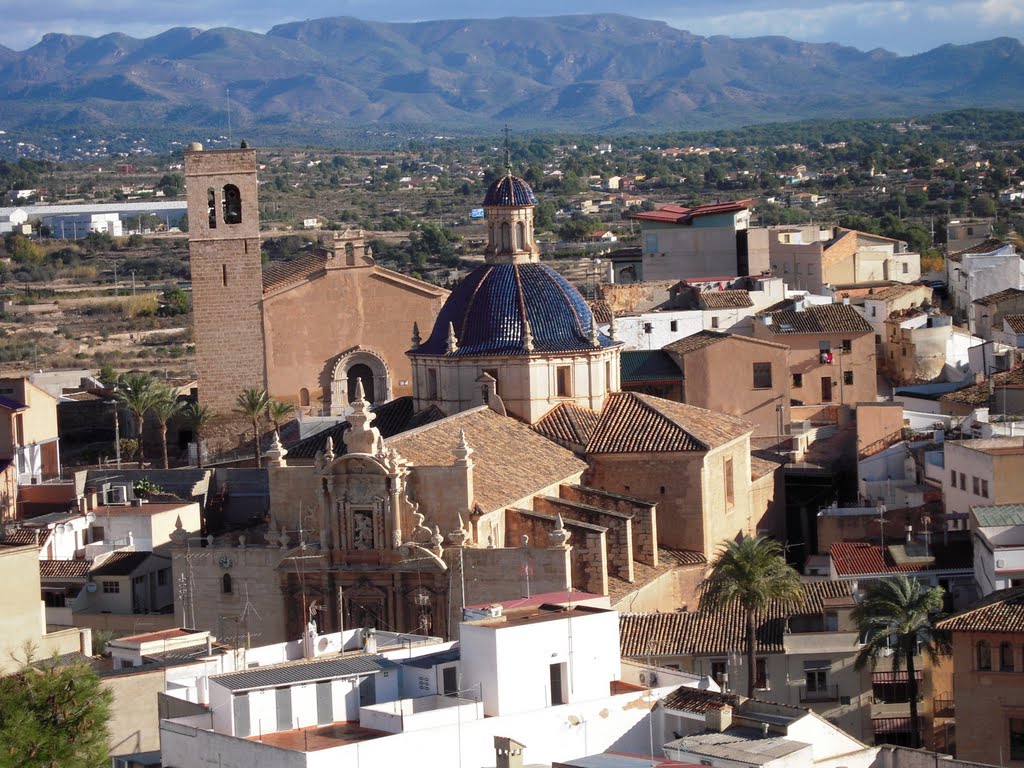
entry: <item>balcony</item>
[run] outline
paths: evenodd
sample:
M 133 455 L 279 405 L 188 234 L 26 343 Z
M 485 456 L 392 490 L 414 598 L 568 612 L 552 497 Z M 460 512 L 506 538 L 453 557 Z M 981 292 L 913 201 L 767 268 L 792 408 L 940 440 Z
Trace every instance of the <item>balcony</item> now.
M 954 700 L 947 692 L 937 697 L 933 698 L 933 711 L 935 717 L 946 718 L 951 718 L 955 716 L 955 709 Z
M 833 685 L 817 686 L 809 690 L 807 685 L 799 686 L 800 703 L 806 703 L 829 702 L 835 702 L 839 700 L 838 684 L 831 684 Z

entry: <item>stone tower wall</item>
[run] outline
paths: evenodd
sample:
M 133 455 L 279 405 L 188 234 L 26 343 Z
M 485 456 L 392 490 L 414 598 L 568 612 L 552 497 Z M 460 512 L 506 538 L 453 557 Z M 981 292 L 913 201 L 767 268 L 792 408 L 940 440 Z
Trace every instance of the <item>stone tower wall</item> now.
M 227 416 L 234 407 L 236 395 L 245 387 L 266 387 L 266 377 L 262 314 L 262 286 L 255 149 L 207 151 L 190 149 L 184 156 L 190 233 L 189 237 L 199 394 L 200 402 Z M 235 185 L 240 193 L 240 222 L 225 221 L 224 194 L 226 185 Z M 210 193 L 212 189 L 215 226 L 210 226 Z

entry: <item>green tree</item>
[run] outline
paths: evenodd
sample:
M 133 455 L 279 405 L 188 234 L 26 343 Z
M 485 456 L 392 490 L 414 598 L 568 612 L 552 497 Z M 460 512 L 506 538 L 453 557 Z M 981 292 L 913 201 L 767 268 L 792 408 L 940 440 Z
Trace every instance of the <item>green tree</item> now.
M 95 672 L 84 662 L 62 666 L 50 661 L 42 664 L 24 666 L 19 672 L 0 679 L 0 765 L 28 768 L 58 766 L 62 768 L 95 768 L 109 764 L 107 725 L 113 693 L 102 688 Z
M 774 540 L 759 536 L 743 536 L 737 540 L 731 540 L 721 544 L 703 583 L 699 606 L 699 611 L 714 611 L 739 607 L 745 612 L 746 633 L 745 644 L 747 675 L 747 694 L 753 696 L 756 668 L 756 622 L 758 613 L 763 612 L 775 601 L 799 601 L 801 594 L 799 574 L 786 563 L 781 545 Z
M 868 665 L 873 670 L 884 651 L 891 653 L 893 671 L 906 668 L 910 707 L 911 747 L 920 748 L 920 724 L 918 710 L 918 685 L 915 673 L 915 656 L 919 650 L 934 662 L 940 657 L 951 653 L 951 642 L 947 634 L 935 628 L 943 605 L 944 592 L 940 586 L 925 590 L 918 581 L 902 574 L 869 583 L 861 600 L 851 614 L 862 636 L 863 643 L 855 659 L 855 668 L 859 670 Z
M 144 423 L 146 414 L 151 410 L 160 398 L 161 394 L 159 382 L 150 375 L 142 373 L 126 373 L 120 377 L 114 394 L 116 398 L 135 420 L 136 436 L 139 442 L 139 448 L 138 452 L 140 465 L 144 462 Z
M 271 400 L 267 408 L 267 416 L 273 424 L 276 432 L 280 432 L 281 425 L 289 420 L 295 412 L 295 407 L 291 404 L 275 400 Z
M 236 411 L 242 414 L 250 420 L 254 435 L 254 453 L 257 467 L 261 467 L 261 453 L 260 448 L 261 436 L 261 424 L 266 415 L 270 400 L 267 390 L 262 388 L 251 387 L 243 390 L 236 398 Z
M 182 415 L 186 423 L 193 430 L 193 437 L 197 450 L 197 467 L 202 469 L 202 438 L 204 433 L 213 422 L 215 415 L 211 407 L 190 401 L 182 410 Z
M 158 394 L 150 409 L 158 424 L 162 449 L 163 465 L 164 469 L 169 468 L 169 463 L 167 439 L 167 427 L 169 420 L 182 411 L 183 405 L 178 399 L 176 388 L 161 383 L 157 388 Z

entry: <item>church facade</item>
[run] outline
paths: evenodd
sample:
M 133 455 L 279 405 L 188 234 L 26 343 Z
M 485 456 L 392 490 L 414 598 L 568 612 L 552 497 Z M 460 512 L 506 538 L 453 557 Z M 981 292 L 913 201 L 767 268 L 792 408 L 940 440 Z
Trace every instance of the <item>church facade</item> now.
M 256 151 L 249 148 L 207 151 L 195 143 L 185 153 L 191 270 L 200 401 L 224 416 L 232 411 L 237 394 L 246 387 L 266 388 L 271 396 L 315 414 L 343 415 L 348 412 L 357 378 L 363 381 L 368 400 L 374 404 L 412 393 L 412 369 L 406 353 L 413 324 L 429 328 L 449 293 L 443 289 L 376 265 L 361 232 L 345 232 L 317 245 L 290 262 L 272 262 L 264 268 L 261 260 Z

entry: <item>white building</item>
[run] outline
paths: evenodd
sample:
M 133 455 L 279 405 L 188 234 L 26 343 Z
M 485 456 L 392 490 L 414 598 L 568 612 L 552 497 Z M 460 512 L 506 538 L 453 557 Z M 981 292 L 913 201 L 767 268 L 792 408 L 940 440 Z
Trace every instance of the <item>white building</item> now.
M 971 508 L 970 529 L 972 533 L 974 558 L 974 572 L 980 596 L 985 596 L 998 590 L 1024 585 L 1024 504 L 1000 504 L 996 505 L 978 505 Z
M 962 251 L 951 254 L 946 258 L 946 282 L 957 316 L 963 318 L 972 312 L 973 302 L 1008 288 L 1024 288 L 1024 264 L 1013 246 L 994 239 L 989 239 Z

